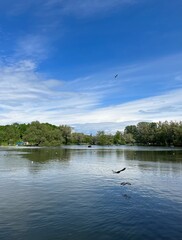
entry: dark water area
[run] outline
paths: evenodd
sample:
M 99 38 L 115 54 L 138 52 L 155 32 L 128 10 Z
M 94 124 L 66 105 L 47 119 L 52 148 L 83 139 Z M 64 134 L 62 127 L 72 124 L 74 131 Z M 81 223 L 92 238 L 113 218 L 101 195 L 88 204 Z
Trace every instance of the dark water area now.
M 60 239 L 91 240 L 95 239 L 104 240 L 118 239 L 131 240 L 152 240 L 156 239 L 175 240 L 182 239 L 182 149 L 173 148 L 133 147 L 99 147 L 95 146 L 91 148 L 80 146 L 57 148 L 25 148 L 21 147 L 11 148 L 0 147 L 0 240 L 55 240 Z M 112 172 L 126 167 L 126 170 L 117 175 Z

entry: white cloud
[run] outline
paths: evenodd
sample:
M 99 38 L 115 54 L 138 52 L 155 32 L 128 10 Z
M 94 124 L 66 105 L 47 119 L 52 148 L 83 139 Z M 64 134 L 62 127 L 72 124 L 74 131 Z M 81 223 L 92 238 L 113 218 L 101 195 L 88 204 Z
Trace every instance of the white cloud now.
M 47 58 L 48 52 L 48 44 L 47 42 L 48 38 L 47 38 L 42 35 L 34 34 L 36 35 L 28 35 L 23 38 L 20 39 L 17 44 L 16 53 L 15 57 L 23 58 L 33 59 L 38 61 L 43 59 Z
M 173 57 L 148 64 L 138 64 L 128 67 L 128 66 L 116 69 L 111 69 L 105 72 L 81 78 L 67 82 L 63 80 L 46 78 L 45 75 L 39 73 L 37 69 L 37 63 L 32 60 L 25 59 L 15 63 L 0 65 L 0 124 L 6 124 L 16 122 L 25 123 L 37 120 L 43 122 L 47 122 L 58 125 L 61 124 L 68 124 L 73 125 L 78 129 L 83 128 L 80 124 L 84 124 L 83 129 L 88 132 L 95 132 L 97 127 L 100 130 L 113 131 L 122 129 L 128 122 L 135 123 L 142 121 L 176 120 L 178 121 L 182 119 L 182 88 L 167 89 L 165 85 L 176 86 L 175 81 L 179 82 L 181 74 L 178 67 L 178 62 L 181 58 L 179 56 Z M 155 78 L 159 79 L 164 88 L 160 87 L 158 92 L 154 89 L 146 94 L 148 81 L 147 75 L 153 78 L 155 83 Z M 136 83 L 143 91 L 136 98 L 132 98 L 136 91 Z M 120 69 L 118 80 L 113 78 L 113 73 Z M 168 64 L 172 59 L 177 64 L 170 69 Z M 163 69 L 160 73 L 158 69 L 160 65 Z M 164 65 L 168 66 L 165 72 Z M 116 97 L 117 102 L 113 103 Z M 166 74 L 169 75 L 167 81 Z
M 105 130 L 103 131 L 113 133 L 118 130 L 123 131 L 127 125 L 133 125 L 137 123 L 143 121 L 152 122 L 164 121 L 168 120 L 169 121 L 182 121 L 182 89 L 169 92 L 163 95 L 147 98 L 118 105 L 97 110 L 79 119 L 84 124 L 72 124 L 76 131 L 88 133 L 94 133 L 94 134 L 98 131 Z
M 151 97 L 118 105 L 97 110 L 88 116 L 85 116 L 83 121 L 87 123 L 90 119 L 92 122 L 97 122 L 108 121 L 112 122 L 133 121 L 139 121 L 141 118 L 144 121 L 175 120 L 181 120 L 182 116 L 182 89 L 178 89 L 180 90 L 175 90 L 165 94 L 159 96 Z
M 69 91 L 69 89 L 63 89 L 64 85 L 64 82 L 53 79 L 43 79 L 40 74 L 37 73 L 35 68 L 36 64 L 33 64 L 33 61 L 25 60 L 20 62 L 13 65 L 0 67 L 0 112 L 3 116 L 3 118 L 0 118 L 0 123 L 5 124 L 15 122 L 29 122 L 35 120 L 50 122 L 60 124 L 68 118 L 68 119 L 79 111 L 84 111 L 91 107 L 95 106 L 97 103 L 97 97 L 92 93 L 76 93 L 73 91 Z
M 61 87 L 63 84 L 63 82 L 59 80 L 53 79 L 49 79 L 44 81 L 43 80 L 43 84 L 49 88 L 51 89 L 54 88 L 52 89 L 59 87 Z
M 73 124 L 71 125 L 74 129 L 75 132 L 83 132 L 87 134 L 95 134 L 99 131 L 105 131 L 105 133 L 115 133 L 117 131 L 123 131 L 126 126 L 130 125 L 134 125 L 138 123 L 138 121 L 127 121 L 125 122 L 111 122 L 93 123 L 89 123 L 77 124 Z

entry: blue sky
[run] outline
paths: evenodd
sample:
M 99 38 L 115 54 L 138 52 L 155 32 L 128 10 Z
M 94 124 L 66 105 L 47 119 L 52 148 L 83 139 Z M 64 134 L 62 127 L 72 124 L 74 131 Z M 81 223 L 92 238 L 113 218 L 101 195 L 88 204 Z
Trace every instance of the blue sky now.
M 0 125 L 9 124 L 14 122 L 25 123 L 37 120 L 58 125 L 63 124 L 74 126 L 76 130 L 90 133 L 99 130 L 111 131 L 122 130 L 127 124 L 135 124 L 140 121 L 161 121 L 168 120 L 181 121 L 182 115 L 182 2 L 178 0 L 64 0 L 0 0 Z M 117 78 L 113 77 L 118 74 Z

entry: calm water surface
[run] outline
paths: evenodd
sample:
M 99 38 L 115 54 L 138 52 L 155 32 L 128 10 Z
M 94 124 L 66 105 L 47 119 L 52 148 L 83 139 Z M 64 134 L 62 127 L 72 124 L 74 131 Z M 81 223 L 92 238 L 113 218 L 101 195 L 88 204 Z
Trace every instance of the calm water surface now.
M 116 239 L 133 240 L 152 240 L 156 239 L 175 240 L 182 239 L 182 150 L 174 148 L 116 147 L 94 147 L 90 148 L 73 146 L 68 148 L 0 148 L 0 240 L 53 240 L 60 239 L 91 240 L 95 239 L 104 240 Z M 112 170 L 118 170 L 125 167 L 127 169 L 119 174 L 113 174 Z M 121 182 L 128 182 L 132 185 L 121 186 Z

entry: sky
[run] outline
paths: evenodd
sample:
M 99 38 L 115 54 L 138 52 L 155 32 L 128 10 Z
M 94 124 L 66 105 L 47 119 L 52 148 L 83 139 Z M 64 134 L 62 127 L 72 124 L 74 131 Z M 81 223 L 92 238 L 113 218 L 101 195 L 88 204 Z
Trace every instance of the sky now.
M 57 125 L 70 125 L 77 131 L 87 133 L 94 133 L 101 130 L 108 132 L 114 132 L 118 130 L 123 130 L 125 126 L 144 121 L 151 122 L 166 121 L 182 121 L 182 0 L 176 0 L 48 0 L 0 0 L 0 125 L 16 123 L 28 123 L 35 121 L 46 122 Z

